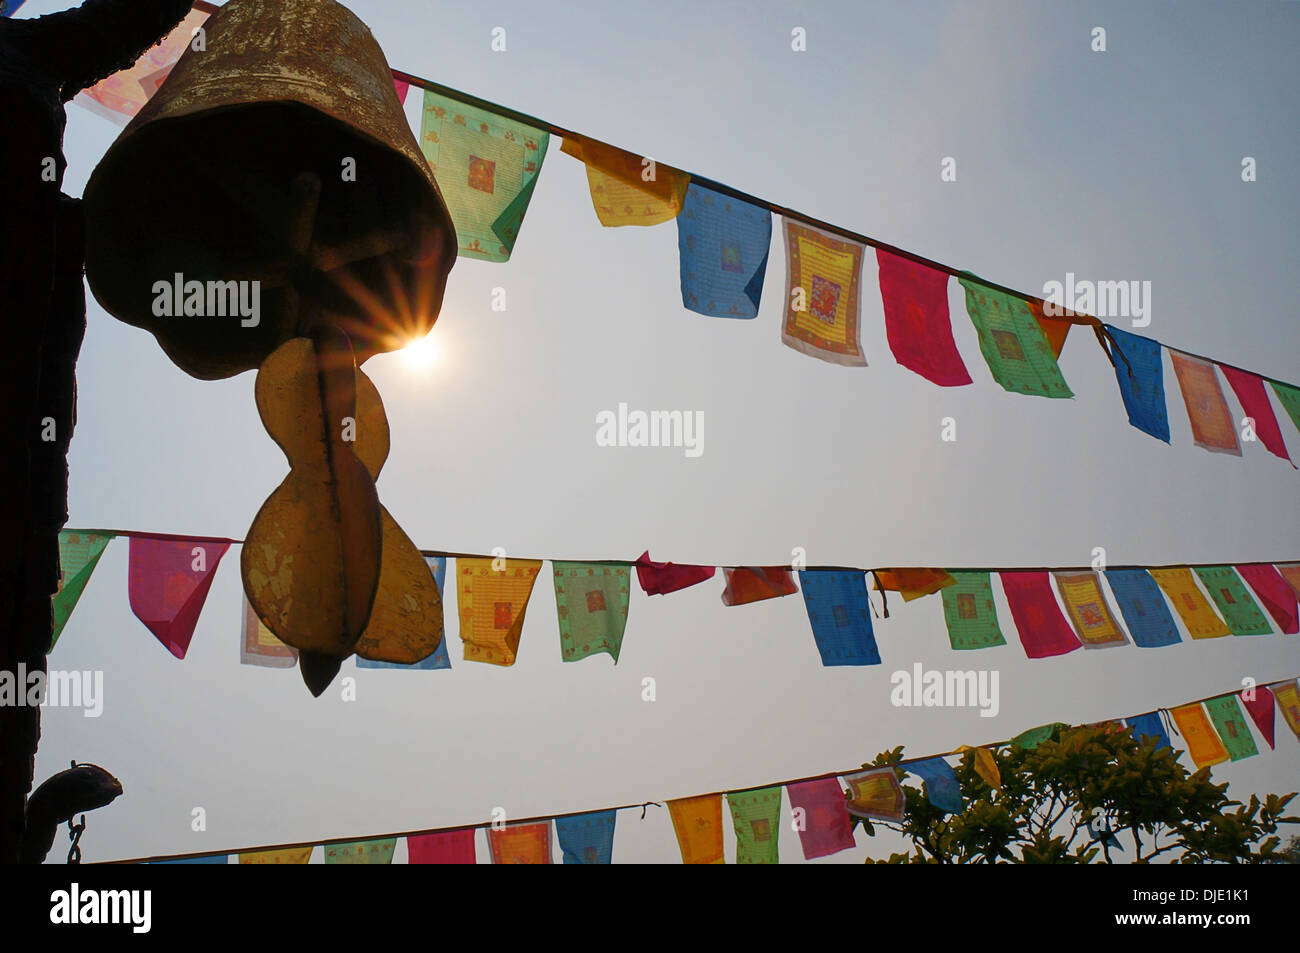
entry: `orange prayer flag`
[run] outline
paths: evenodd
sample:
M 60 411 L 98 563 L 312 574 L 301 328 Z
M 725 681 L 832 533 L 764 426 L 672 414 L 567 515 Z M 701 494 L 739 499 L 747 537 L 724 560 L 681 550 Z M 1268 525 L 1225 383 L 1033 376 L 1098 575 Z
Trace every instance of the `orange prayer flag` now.
M 721 795 L 706 795 L 667 801 L 668 806 L 684 864 L 724 864 L 722 825 Z
M 1290 681 L 1270 686 L 1277 705 L 1287 724 L 1300 741 L 1300 686 L 1295 678 Z
M 551 864 L 551 849 L 550 820 L 539 823 L 510 825 L 500 829 L 488 828 L 488 837 L 491 859 L 493 864 Z
M 688 173 L 592 139 L 574 135 L 563 138 L 561 151 L 584 162 L 594 208 L 602 225 L 609 227 L 627 225 L 654 225 L 674 219 L 681 210 L 690 181 Z
M 900 592 L 905 602 L 932 594 L 942 589 L 956 584 L 957 580 L 943 569 L 917 568 L 896 568 L 879 570 L 875 574 L 879 582 L 877 589 Z
M 1186 743 L 1188 753 L 1198 769 L 1227 761 L 1229 757 L 1228 752 L 1213 727 L 1202 705 L 1198 702 L 1172 709 L 1170 713 L 1179 732 Z
M 988 749 L 981 747 L 975 748 L 965 745 L 960 745 L 956 751 L 963 752 L 969 751 L 973 753 L 975 771 L 991 788 L 1000 788 L 1000 771 L 992 754 Z
M 526 607 L 541 564 L 540 560 L 477 558 L 460 558 L 456 564 L 458 608 L 461 622 L 460 633 L 464 646 L 464 660 L 508 666 L 514 663 L 520 640 Z
M 1031 312 L 1046 336 L 1049 346 L 1054 356 L 1059 359 L 1068 334 L 1072 325 L 1069 321 L 1047 317 L 1043 311 L 1043 302 L 1030 299 L 1026 302 Z

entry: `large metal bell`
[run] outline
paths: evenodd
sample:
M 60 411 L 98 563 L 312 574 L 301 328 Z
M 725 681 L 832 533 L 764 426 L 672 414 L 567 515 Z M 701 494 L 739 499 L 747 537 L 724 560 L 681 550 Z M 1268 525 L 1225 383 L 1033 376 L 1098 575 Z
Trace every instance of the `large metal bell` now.
M 348 334 L 360 363 L 376 352 L 392 350 L 427 332 L 436 318 L 456 249 L 454 229 L 435 180 L 406 122 L 384 54 L 364 24 L 334 0 L 230 0 L 206 21 L 203 43 L 191 43 L 159 90 L 113 143 L 85 187 L 86 271 L 91 289 L 104 308 L 122 321 L 151 331 L 172 361 L 201 380 L 224 378 L 256 367 L 282 343 L 331 322 Z

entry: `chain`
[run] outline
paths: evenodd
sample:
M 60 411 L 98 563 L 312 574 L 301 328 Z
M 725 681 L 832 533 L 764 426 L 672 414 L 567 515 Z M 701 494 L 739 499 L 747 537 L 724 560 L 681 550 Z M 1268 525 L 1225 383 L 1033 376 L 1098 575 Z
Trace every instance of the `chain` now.
M 81 860 L 81 853 L 79 845 L 80 838 L 85 829 L 85 816 L 83 813 L 79 824 L 74 825 L 70 817 L 68 821 L 68 835 L 71 842 L 67 860 L 67 864 L 80 864 Z

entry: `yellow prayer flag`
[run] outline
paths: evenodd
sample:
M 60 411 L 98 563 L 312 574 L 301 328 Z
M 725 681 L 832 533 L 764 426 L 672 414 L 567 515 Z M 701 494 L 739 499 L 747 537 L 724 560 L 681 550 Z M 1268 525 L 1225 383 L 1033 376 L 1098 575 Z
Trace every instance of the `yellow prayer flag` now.
M 1172 709 L 1170 713 L 1179 732 L 1187 745 L 1187 751 L 1197 768 L 1215 765 L 1228 760 L 1229 755 L 1202 706 L 1199 702 Z
M 594 208 L 601 224 L 607 227 L 630 225 L 655 225 L 675 219 L 682 208 L 690 181 L 688 173 L 600 142 L 580 136 L 565 136 L 560 150 L 584 162 Z
M 520 640 L 526 607 L 535 581 L 542 564 L 540 560 L 477 558 L 459 558 L 456 565 L 458 607 L 465 660 L 508 666 L 514 663 Z
M 314 847 L 308 846 L 304 847 L 258 852 L 239 853 L 239 864 L 307 864 Z
M 1284 719 L 1297 738 L 1300 739 L 1300 687 L 1295 679 L 1288 682 L 1273 685 L 1271 689 L 1276 703 L 1282 714 Z
M 721 795 L 706 795 L 667 801 L 668 806 L 684 864 L 724 864 L 722 828 Z
M 823 230 L 784 217 L 783 232 L 787 255 L 787 282 L 781 333 L 783 342 L 795 350 L 833 363 L 850 366 L 866 366 L 867 362 L 861 343 L 861 275 L 864 246 Z
M 974 748 L 966 745 L 962 745 L 956 750 L 960 752 L 972 751 L 974 755 L 974 766 L 977 773 L 991 788 L 1000 788 L 1000 772 L 992 753 L 984 747 Z
M 843 777 L 849 789 L 845 805 L 851 814 L 871 818 L 894 821 L 900 821 L 904 818 L 905 795 L 898 780 L 896 770 L 891 767 L 882 767 Z
M 1085 648 L 1100 648 L 1128 644 L 1128 638 L 1118 624 L 1102 591 L 1097 572 L 1054 572 L 1054 579 L 1076 633 Z
M 1173 604 L 1189 634 L 1194 639 L 1214 638 L 1231 635 L 1230 631 L 1198 588 L 1190 569 L 1186 568 L 1152 569 L 1148 572 Z

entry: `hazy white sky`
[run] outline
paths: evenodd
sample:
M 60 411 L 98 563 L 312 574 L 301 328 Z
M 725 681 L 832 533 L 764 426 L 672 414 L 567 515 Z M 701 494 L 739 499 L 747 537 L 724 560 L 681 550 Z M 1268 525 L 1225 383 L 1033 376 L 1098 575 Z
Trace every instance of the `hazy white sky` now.
M 1297 559 L 1297 472 L 1252 443 L 1241 460 L 1197 449 L 1166 358 L 1172 447 L 1128 426 L 1111 367 L 1089 332 L 1074 331 L 1060 361 L 1073 401 L 1009 395 L 990 379 L 955 280 L 948 286 L 955 338 L 975 384 L 945 390 L 896 365 L 887 345 L 871 254 L 862 293 L 866 368 L 843 368 L 802 356 L 779 341 L 785 258 L 776 227 L 761 312 L 754 322 L 704 318 L 680 306 L 676 227 L 601 229 L 590 205 L 583 168 L 552 143 L 511 263 L 457 262 L 434 334 L 440 360 L 417 375 L 396 355 L 365 365 L 384 397 L 394 445 L 379 482 L 380 498 L 420 547 L 574 559 L 654 557 L 682 562 L 779 564 L 802 546 L 814 565 L 1083 565 L 1101 545 L 1113 564 Z M 1300 14 L 1295 4 L 938 2 L 439 4 L 353 0 L 392 64 L 1030 292 L 1073 271 L 1078 277 L 1152 281 L 1151 337 L 1294 382 L 1300 338 L 1292 288 L 1300 219 L 1295 101 Z M 937 597 L 903 605 L 875 624 L 883 665 L 867 668 L 822 668 L 800 596 L 727 609 L 719 579 L 665 598 L 634 592 L 622 655 L 562 665 L 548 564 L 538 581 L 513 669 L 463 662 L 451 610 L 452 672 L 355 671 L 358 699 L 311 698 L 296 672 L 240 666 L 238 549 L 225 556 L 186 660 L 176 661 L 129 611 L 126 540 L 111 544 L 50 661 L 53 668 L 104 670 L 104 715 L 46 710 L 37 779 L 79 760 L 101 763 L 123 780 L 125 796 L 88 819 L 86 861 L 483 823 L 497 806 L 515 818 L 742 788 L 855 766 L 900 743 L 911 756 L 1001 739 L 1048 721 L 1084 722 L 1126 715 L 1300 672 L 1300 637 L 1235 638 L 1026 661 L 995 583 L 1007 647 L 957 654 L 949 648 Z M 149 334 L 112 320 L 92 301 L 81 360 L 68 525 L 240 537 L 287 467 L 255 413 L 252 372 L 218 383 L 192 380 L 171 364 Z M 920 661 L 925 667 L 999 670 L 1001 713 L 890 707 L 890 674 Z M 703 412 L 705 452 L 596 446 L 596 414 L 628 406 Z M 1214 770 L 1236 796 L 1300 787 L 1296 740 L 1278 720 L 1278 751 Z M 615 862 L 679 860 L 666 810 L 618 815 Z M 66 191 L 76 194 L 119 129 L 70 105 Z M 859 847 L 825 862 L 856 862 L 897 845 L 859 835 Z M 802 861 L 786 803 L 781 859 Z M 158 207 L 146 215 L 203 217 L 219 209 Z M 22 17 L 67 7 L 65 0 L 28 0 Z M 958 182 L 939 182 L 941 157 L 957 158 Z M 1241 182 L 1241 157 L 1257 158 L 1258 182 Z M 1108 52 L 1090 51 L 1092 27 L 1107 28 Z M 940 420 L 955 417 L 959 440 L 940 442 Z M 792 27 L 807 29 L 808 51 L 790 51 Z M 492 288 L 507 289 L 508 311 L 491 311 Z M 490 50 L 494 26 L 507 29 L 507 52 Z M 657 679 L 658 701 L 640 700 L 645 676 Z M 193 808 L 206 809 L 207 831 L 191 831 Z M 1300 435 L 1283 419 L 1285 439 L 1300 454 Z

